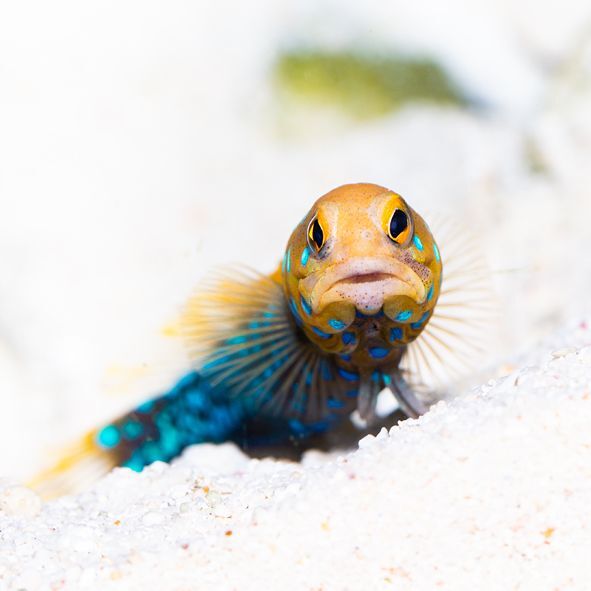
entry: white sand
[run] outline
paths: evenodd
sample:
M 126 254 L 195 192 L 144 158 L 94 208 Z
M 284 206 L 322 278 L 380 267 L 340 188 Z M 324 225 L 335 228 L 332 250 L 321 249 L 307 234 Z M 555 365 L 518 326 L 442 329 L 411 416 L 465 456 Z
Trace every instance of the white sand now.
M 215 2 L 107 1 L 95 6 L 64 1 L 5 3 L 0 11 L 0 479 L 0 590 L 7 589 L 324 589 L 589 589 L 589 433 L 590 335 L 579 319 L 589 317 L 591 197 L 591 11 L 586 0 L 552 3 L 481 1 L 340 3 L 261 0 L 255 5 L 234 0 Z M 48 460 L 49 452 L 174 381 L 188 366 L 180 342 L 162 335 L 192 288 L 218 263 L 237 261 L 269 272 L 279 259 L 288 234 L 315 197 L 337 185 L 357 181 L 379 182 L 403 193 L 418 211 L 441 211 L 475 229 L 491 262 L 501 304 L 501 346 L 473 374 L 476 381 L 511 374 L 503 381 L 429 413 L 339 461 L 310 453 L 302 465 L 249 461 L 231 446 L 194 448 L 172 468 L 156 465 L 140 476 L 118 470 L 87 494 L 46 505 L 17 484 Z M 438 58 L 463 85 L 491 107 L 484 113 L 415 107 L 365 125 L 313 118 L 293 136 L 283 136 L 268 80 L 268 69 L 278 50 L 301 39 L 331 46 L 364 43 L 426 51 Z

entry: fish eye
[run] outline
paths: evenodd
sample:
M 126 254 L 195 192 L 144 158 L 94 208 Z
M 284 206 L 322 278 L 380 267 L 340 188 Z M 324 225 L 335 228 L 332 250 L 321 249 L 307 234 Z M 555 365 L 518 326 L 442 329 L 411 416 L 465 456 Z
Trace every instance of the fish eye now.
M 310 224 L 308 230 L 308 241 L 311 246 L 317 251 L 321 249 L 324 244 L 325 240 L 324 232 L 318 218 L 314 218 Z
M 409 226 L 409 221 L 407 213 L 400 209 L 396 209 L 391 216 L 388 228 L 388 234 L 391 240 L 399 244 L 403 242 L 405 237 L 404 234 Z

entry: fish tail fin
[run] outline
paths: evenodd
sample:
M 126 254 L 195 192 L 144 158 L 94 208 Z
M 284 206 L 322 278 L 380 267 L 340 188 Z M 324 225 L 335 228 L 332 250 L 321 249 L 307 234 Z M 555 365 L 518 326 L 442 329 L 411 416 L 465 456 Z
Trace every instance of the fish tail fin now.
M 118 465 L 118 459 L 116 455 L 101 448 L 96 444 L 97 431 L 91 431 L 77 442 L 60 451 L 61 458 L 51 466 L 35 475 L 27 484 L 43 498 L 47 500 L 53 499 L 63 495 L 75 493 L 83 490 Z
M 214 443 L 228 441 L 245 419 L 245 410 L 239 400 L 226 398 L 223 392 L 212 388 L 198 372 L 192 372 L 179 380 L 168 392 L 141 405 L 135 409 L 99 429 L 90 432 L 77 443 L 66 449 L 62 457 L 50 468 L 38 474 L 29 484 L 46 499 L 81 491 L 117 466 L 126 467 L 139 472 L 146 466 L 156 461 L 169 461 L 176 457 L 189 445 L 207 442 Z

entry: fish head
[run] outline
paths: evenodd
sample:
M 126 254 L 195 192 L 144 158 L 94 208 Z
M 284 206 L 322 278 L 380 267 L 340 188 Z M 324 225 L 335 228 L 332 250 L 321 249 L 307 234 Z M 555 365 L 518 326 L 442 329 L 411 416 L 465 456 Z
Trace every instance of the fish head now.
M 291 312 L 308 337 L 326 352 L 343 352 L 359 341 L 359 331 L 367 318 L 373 318 L 372 325 L 391 346 L 394 342 L 399 346 L 409 343 L 419 335 L 431 315 L 439 296 L 442 274 L 441 257 L 433 236 L 426 222 L 398 193 L 374 184 L 349 184 L 336 188 L 318 199 L 293 232 L 288 242 L 282 265 L 283 283 Z

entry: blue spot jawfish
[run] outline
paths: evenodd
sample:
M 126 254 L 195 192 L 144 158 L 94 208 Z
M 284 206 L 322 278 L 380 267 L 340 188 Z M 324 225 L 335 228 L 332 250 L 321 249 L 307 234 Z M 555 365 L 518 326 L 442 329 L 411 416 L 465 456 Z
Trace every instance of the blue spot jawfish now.
M 171 390 L 95 432 L 93 445 L 115 465 L 126 465 L 135 470 L 157 459 L 168 461 L 188 445 L 205 441 L 225 441 L 245 432 L 242 427 L 253 418 L 267 422 L 275 438 L 281 428 L 285 437 L 303 437 L 331 427 L 357 409 L 364 419 L 371 420 L 376 397 L 382 387 L 389 387 L 406 413 L 415 417 L 427 410 L 399 368 L 408 348 L 419 341 L 430 323 L 439 299 L 442 273 L 441 254 L 425 221 L 398 193 L 374 184 L 342 185 L 318 199 L 290 237 L 277 270 L 272 275 L 225 275 L 213 289 L 197 293 L 189 302 L 181 323 L 193 358 L 193 370 Z

